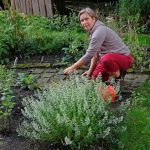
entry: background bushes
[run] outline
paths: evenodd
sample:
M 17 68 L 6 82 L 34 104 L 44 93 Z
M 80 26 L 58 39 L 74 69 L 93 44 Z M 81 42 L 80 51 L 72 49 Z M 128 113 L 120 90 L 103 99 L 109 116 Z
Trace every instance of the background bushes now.
M 1 63 L 8 63 L 10 59 L 14 60 L 14 57 L 25 57 L 23 56 L 29 57 L 33 55 L 45 55 L 53 53 L 60 53 L 64 56 L 62 61 L 66 61 L 68 62 L 77 60 L 84 54 L 87 47 L 87 38 L 86 34 L 80 26 L 76 14 L 72 13 L 67 16 L 54 15 L 53 18 L 47 18 L 39 16 L 27 16 L 18 13 L 10 9 L 7 11 L 1 11 L 0 16 L 2 20 L 0 23 L 0 30 L 3 34 L 0 35 L 0 59 Z M 124 1 L 119 0 L 119 5 L 118 9 L 119 15 L 115 11 L 110 14 L 113 18 L 107 20 L 107 17 L 103 16 L 100 19 L 104 17 L 104 20 L 108 26 L 109 26 L 119 33 L 125 42 L 129 47 L 131 51 L 134 58 L 134 63 L 132 67 L 142 71 L 149 66 L 149 60 L 147 59 L 149 55 L 143 46 L 149 46 L 149 36 L 137 35 L 138 30 L 141 25 L 139 25 L 139 18 L 143 9 L 137 14 L 131 13 L 133 15 L 125 15 L 126 11 L 130 13 L 130 7 L 126 7 L 131 3 L 136 3 L 133 1 L 129 2 L 128 0 Z M 135 7 L 137 7 L 134 12 L 137 12 L 137 8 L 143 4 L 146 8 L 149 1 L 138 1 Z M 149 10 L 146 9 L 145 12 L 147 14 Z M 138 38 L 142 36 L 144 38 Z
M 119 0 L 118 4 L 116 5 L 119 7 L 117 7 L 119 19 L 122 26 L 126 26 L 127 24 L 131 24 L 129 25 L 133 27 L 131 28 L 136 28 L 137 31 L 141 33 L 150 33 L 150 25 L 149 20 L 150 20 L 149 16 L 150 12 L 150 1 L 148 0 Z
M 57 15 L 50 19 L 42 17 L 36 16 L 28 16 L 28 17 L 13 11 L 11 9 L 8 11 L 2 11 L 1 10 L 0 15 L 2 19 L 2 22 L 0 22 L 0 31 L 4 33 L 0 35 L 0 53 L 1 63 L 8 63 L 9 59 L 10 58 L 15 55 L 16 57 L 17 55 L 30 56 L 36 54 L 44 54 L 55 53 L 59 52 L 60 53 L 63 47 L 69 47 L 70 43 L 77 37 L 77 34 L 74 34 L 75 32 L 79 34 L 79 38 L 83 32 L 78 23 L 76 18 L 78 17 L 73 14 L 70 14 L 70 16 L 59 16 Z M 84 38 L 80 40 L 84 41 Z

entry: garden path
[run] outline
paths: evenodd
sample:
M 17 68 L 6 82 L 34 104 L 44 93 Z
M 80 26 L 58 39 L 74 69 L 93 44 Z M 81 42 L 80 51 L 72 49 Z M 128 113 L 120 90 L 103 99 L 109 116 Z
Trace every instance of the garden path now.
M 63 70 L 66 65 L 65 63 L 57 63 L 51 64 L 47 63 L 45 64 L 37 64 L 37 66 L 30 64 L 27 65 L 22 68 L 19 65 L 16 73 L 22 72 L 23 73 L 31 73 L 37 76 L 38 78 L 37 82 L 41 85 L 47 84 L 51 84 L 54 82 L 58 82 L 61 80 L 69 79 L 67 75 L 64 75 Z M 142 73 L 138 72 L 133 72 L 132 70 L 128 70 L 128 71 L 124 79 L 124 82 L 122 82 L 122 92 L 125 93 L 129 93 L 134 89 L 142 84 L 145 80 L 150 79 L 150 69 L 146 70 L 148 71 Z M 76 73 L 78 75 L 80 75 L 88 68 L 84 67 L 82 68 L 77 70 Z

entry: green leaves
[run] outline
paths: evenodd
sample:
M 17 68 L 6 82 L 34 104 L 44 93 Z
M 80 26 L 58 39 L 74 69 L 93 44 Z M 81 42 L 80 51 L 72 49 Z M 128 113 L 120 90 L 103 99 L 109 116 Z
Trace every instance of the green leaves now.
M 17 83 L 15 83 L 23 88 L 31 90 L 37 89 L 38 87 L 37 81 L 37 77 L 35 75 L 31 74 L 27 75 L 24 73 L 20 73 L 18 74 Z
M 67 33 L 74 32 L 78 32 L 83 33 L 79 24 L 77 21 L 77 17 L 75 14 L 71 14 L 68 16 L 61 16 L 57 15 L 52 18 L 49 19 L 44 17 L 36 16 L 25 16 L 14 11 L 11 10 L 7 12 L 3 11 L 0 14 L 0 20 L 1 18 L 0 27 L 0 32 L 4 33 L 0 35 L 0 59 L 1 63 L 8 63 L 10 57 L 15 55 L 30 56 L 36 54 L 47 53 L 45 54 L 51 53 L 60 52 L 62 48 L 67 46 L 72 42 L 71 37 L 73 39 L 75 38 L 73 34 L 71 36 Z
M 0 95 L 1 93 L 0 98 L 0 118 L 3 118 L 5 116 L 9 116 L 11 113 L 11 111 L 14 106 L 14 104 L 12 100 L 13 96 L 12 97 L 11 87 L 13 83 L 13 71 L 11 70 L 6 69 L 4 66 L 0 65 Z
M 67 62 L 76 61 L 80 59 L 80 57 L 82 57 L 85 52 L 86 48 L 87 48 L 87 44 L 83 33 L 82 37 L 81 34 L 79 37 L 79 35 L 76 37 L 74 36 L 75 39 L 70 42 L 69 47 L 65 47 L 61 49 L 63 50 L 65 55 L 62 59 L 62 61 Z
M 7 91 L 3 93 L 2 92 L 2 96 L 0 100 L 0 117 L 7 116 L 9 116 L 11 113 L 11 111 L 14 106 L 14 101 L 13 103 L 12 98 L 15 96 L 12 96 L 12 92 L 8 91 Z
M 6 68 L 4 67 L 6 66 L 0 65 L 0 92 L 2 92 L 2 93 L 6 91 L 9 91 L 11 86 L 13 83 L 13 71 Z

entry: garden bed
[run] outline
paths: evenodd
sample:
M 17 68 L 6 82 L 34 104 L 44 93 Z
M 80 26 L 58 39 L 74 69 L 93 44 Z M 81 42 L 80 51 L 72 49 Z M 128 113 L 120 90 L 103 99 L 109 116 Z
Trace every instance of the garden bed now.
M 26 89 L 23 89 L 18 86 L 15 85 L 12 87 L 14 96 L 13 100 L 15 103 L 15 105 L 12 111 L 11 118 L 7 128 L 3 130 L 0 134 L 1 143 L 0 148 L 3 150 L 40 150 L 57 149 L 57 148 L 65 150 L 66 148 L 66 150 L 69 148 L 65 146 L 59 144 L 51 145 L 50 144 L 45 142 L 41 142 L 34 140 L 29 139 L 22 137 L 18 137 L 16 131 L 16 129 L 23 119 L 23 116 L 21 112 L 21 109 L 23 109 L 22 104 L 22 102 L 21 104 L 23 98 L 26 97 L 33 95 L 34 92 Z M 41 64 L 48 63 L 57 63 L 61 61 L 62 56 L 60 55 L 56 55 L 55 57 L 52 55 L 48 56 L 35 56 L 27 60 L 27 59 L 18 60 L 18 63 L 31 63 L 35 64 L 40 62 L 38 61 L 43 57 L 43 62 L 42 60 Z M 125 100 L 130 97 L 131 91 L 127 91 L 129 92 L 122 93 L 122 100 Z M 121 101 L 111 104 L 111 109 L 115 109 L 116 108 L 120 105 Z M 100 143 L 96 143 L 94 147 L 91 148 L 93 149 L 97 149 L 97 145 Z

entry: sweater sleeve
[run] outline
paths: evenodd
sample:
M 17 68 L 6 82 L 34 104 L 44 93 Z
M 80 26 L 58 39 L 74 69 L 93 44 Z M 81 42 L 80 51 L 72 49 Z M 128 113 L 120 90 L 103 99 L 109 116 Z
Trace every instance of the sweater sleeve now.
M 96 54 L 100 52 L 101 45 L 102 45 L 106 37 L 106 32 L 105 28 L 101 27 L 99 27 L 91 34 L 91 38 L 89 44 L 88 49 L 87 49 L 85 54 L 81 59 L 86 63 L 90 62 L 90 61 Z

